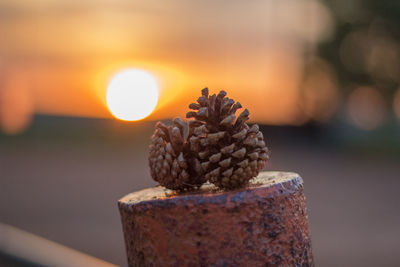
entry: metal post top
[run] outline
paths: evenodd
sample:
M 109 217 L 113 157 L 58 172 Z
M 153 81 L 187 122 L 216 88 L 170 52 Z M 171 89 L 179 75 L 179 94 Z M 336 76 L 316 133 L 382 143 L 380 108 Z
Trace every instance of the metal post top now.
M 251 180 L 247 187 L 230 191 L 222 191 L 210 184 L 204 186 L 197 192 L 178 193 L 159 187 L 151 188 L 132 193 L 122 198 L 119 202 L 119 206 L 124 234 L 129 266 L 291 266 L 313 266 L 313 262 L 305 199 L 302 179 L 298 174 L 286 172 L 263 172 Z
M 170 190 L 160 186 L 145 189 L 131 193 L 121 198 L 118 202 L 120 208 L 134 209 L 143 206 L 163 206 L 167 207 L 173 205 L 173 206 L 190 202 L 196 204 L 214 203 L 212 204 L 231 202 L 243 202 L 250 196 L 257 196 L 261 191 L 264 198 L 265 197 L 285 194 L 289 194 L 303 187 L 303 179 L 296 173 L 291 172 L 269 171 L 265 171 L 260 173 L 257 177 L 253 178 L 246 187 L 234 190 L 225 191 L 218 188 L 211 184 L 205 184 L 198 191 L 181 193 Z

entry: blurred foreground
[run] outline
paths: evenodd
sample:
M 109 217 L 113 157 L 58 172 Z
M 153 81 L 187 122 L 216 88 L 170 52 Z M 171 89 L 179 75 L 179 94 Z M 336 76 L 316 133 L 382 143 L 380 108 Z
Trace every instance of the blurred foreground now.
M 147 162 L 147 146 L 154 127 L 153 121 L 132 124 L 111 120 L 94 120 L 47 117 L 37 117 L 32 128 L 21 136 L 0 136 L 0 222 L 9 224 L 118 265 L 126 266 L 126 257 L 117 203 L 118 199 L 129 192 L 155 185 L 149 174 Z M 398 209 L 400 202 L 398 191 L 400 186 L 398 161 L 399 149 L 386 150 L 382 144 L 374 145 L 381 150 L 374 149 L 372 143 L 355 148 L 336 136 L 335 129 L 309 125 L 304 127 L 262 127 L 267 143 L 272 150 L 272 158 L 268 169 L 298 172 L 304 178 L 316 266 L 397 266 L 400 259 L 398 253 L 400 229 L 400 216 Z

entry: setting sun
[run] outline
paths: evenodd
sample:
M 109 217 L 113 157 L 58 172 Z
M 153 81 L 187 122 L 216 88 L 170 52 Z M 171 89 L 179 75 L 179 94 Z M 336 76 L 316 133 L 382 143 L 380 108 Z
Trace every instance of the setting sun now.
M 127 69 L 116 74 L 112 79 L 108 87 L 106 97 L 107 105 L 111 113 L 118 119 L 129 121 L 134 121 L 142 119 L 151 114 L 158 102 L 158 85 L 154 76 L 144 70 L 136 69 Z

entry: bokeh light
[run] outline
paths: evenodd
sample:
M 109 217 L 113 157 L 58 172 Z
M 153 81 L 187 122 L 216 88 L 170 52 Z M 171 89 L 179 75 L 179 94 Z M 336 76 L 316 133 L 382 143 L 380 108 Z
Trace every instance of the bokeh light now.
M 350 95 L 348 99 L 347 104 L 349 115 L 351 120 L 355 125 L 364 130 L 372 130 L 378 127 L 383 123 L 385 115 L 386 108 L 384 99 L 378 90 L 372 87 L 364 87 L 362 86 L 355 89 Z
M 393 106 L 394 112 L 398 119 L 400 120 L 400 87 L 396 92 L 394 96 L 393 102 Z
M 134 121 L 142 119 L 150 115 L 157 105 L 158 99 L 158 85 L 154 76 L 144 70 L 136 69 L 129 69 L 117 73 L 112 79 L 108 87 L 106 97 L 107 105 L 111 113 L 118 119 L 129 121 Z
M 329 64 L 325 61 L 319 58 L 313 58 L 307 65 L 305 69 L 305 76 L 301 86 L 301 95 L 302 97 L 301 102 L 302 110 L 307 119 L 310 119 L 321 122 L 326 122 L 333 116 L 337 109 L 339 98 L 339 94 L 337 86 L 337 78 Z
M 32 120 L 34 109 L 34 103 L 33 103 L 28 82 L 22 77 L 15 74 L 8 73 L 8 76 L 3 83 L 3 87 L 0 90 L 0 127 L 3 132 L 10 135 L 22 133 L 25 130 L 30 126 Z

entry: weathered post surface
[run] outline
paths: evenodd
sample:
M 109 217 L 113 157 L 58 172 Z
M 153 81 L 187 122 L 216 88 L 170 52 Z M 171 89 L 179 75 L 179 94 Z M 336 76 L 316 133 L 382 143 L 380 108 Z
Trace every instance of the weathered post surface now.
M 150 188 L 129 194 L 120 199 L 118 203 L 121 215 L 129 266 L 314 266 L 311 248 L 311 244 L 303 185 L 303 180 L 298 174 L 286 172 L 261 172 L 256 178 L 251 181 L 248 187 L 230 191 L 221 191 L 210 185 L 204 185 L 199 192 L 179 194 L 161 187 Z

